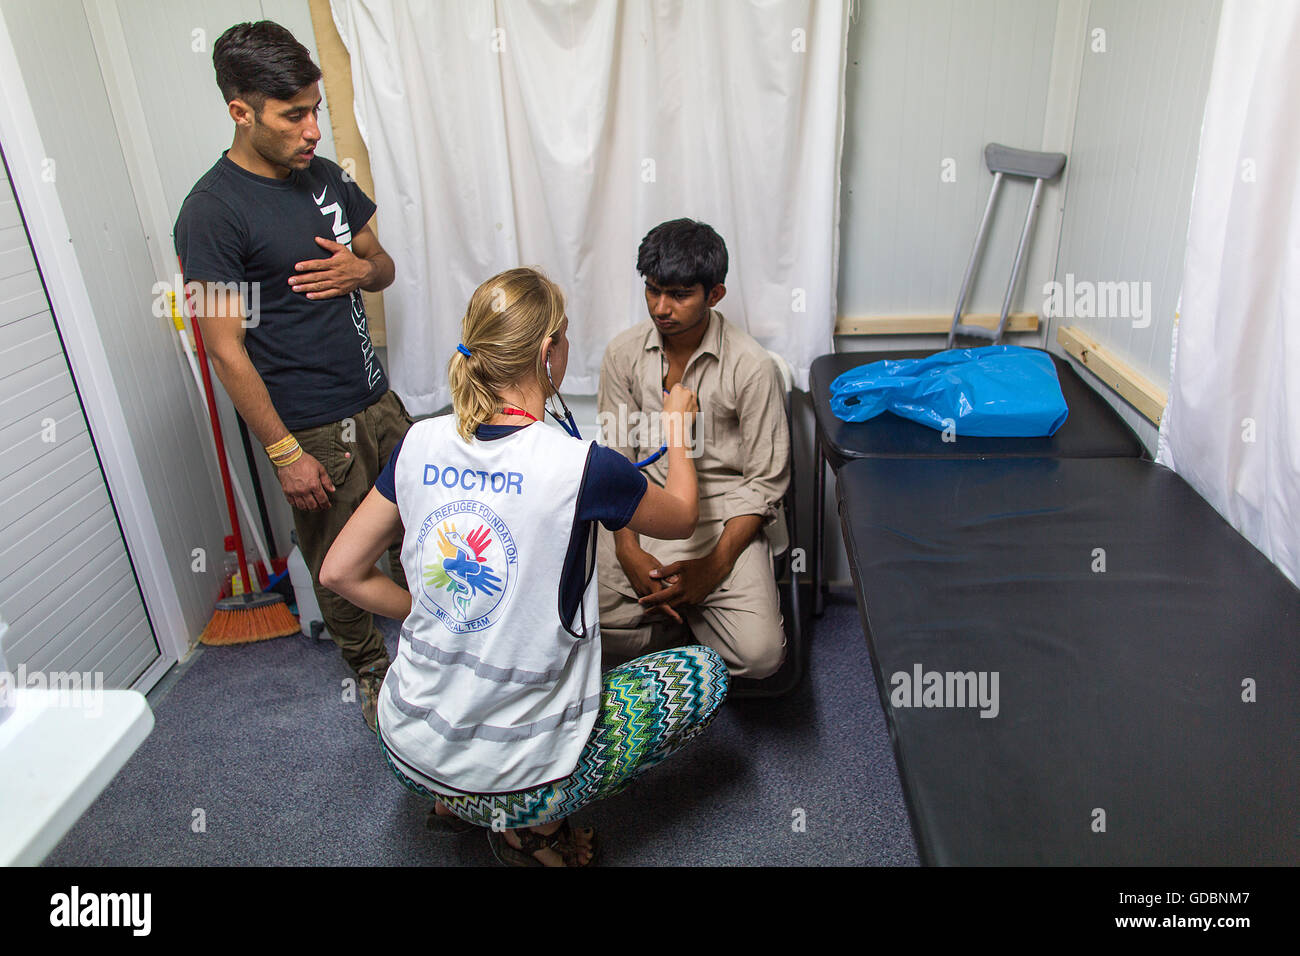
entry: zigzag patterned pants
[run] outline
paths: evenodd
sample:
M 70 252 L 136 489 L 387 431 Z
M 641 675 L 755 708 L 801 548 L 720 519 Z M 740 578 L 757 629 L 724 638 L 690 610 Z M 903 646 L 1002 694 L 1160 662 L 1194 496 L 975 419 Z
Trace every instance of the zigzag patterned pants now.
M 706 728 L 729 690 L 729 674 L 723 659 L 710 648 L 701 645 L 681 647 L 647 655 L 611 669 L 603 674 L 602 705 L 595 725 L 573 773 L 565 779 L 536 788 L 504 794 L 443 794 L 430 789 L 399 771 L 380 741 L 391 770 L 406 787 L 423 796 L 441 801 L 460 818 L 480 826 L 508 829 L 541 825 L 563 819 L 590 802 L 618 793 L 634 778 L 689 742 Z

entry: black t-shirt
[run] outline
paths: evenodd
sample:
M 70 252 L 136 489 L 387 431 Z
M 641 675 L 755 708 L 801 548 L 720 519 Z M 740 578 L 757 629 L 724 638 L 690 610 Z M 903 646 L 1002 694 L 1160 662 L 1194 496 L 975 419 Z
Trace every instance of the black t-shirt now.
M 366 315 L 359 290 L 347 296 L 310 300 L 287 285 L 297 263 L 331 256 L 314 238 L 319 235 L 350 247 L 353 232 L 365 227 L 377 207 L 336 164 L 317 155 L 306 170 L 295 170 L 284 180 L 256 176 L 223 155 L 196 184 L 183 204 L 175 226 L 175 243 L 186 281 L 240 283 L 246 309 L 252 311 L 245 334 L 246 349 L 287 429 L 294 430 L 337 421 L 368 407 L 388 392 L 388 381 L 371 344 Z

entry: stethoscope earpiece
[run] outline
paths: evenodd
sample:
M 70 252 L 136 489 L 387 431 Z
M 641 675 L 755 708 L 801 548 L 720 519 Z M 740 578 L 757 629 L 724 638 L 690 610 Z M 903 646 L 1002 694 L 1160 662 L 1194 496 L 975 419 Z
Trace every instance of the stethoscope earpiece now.
M 581 435 L 570 409 L 554 384 L 551 372 L 549 359 L 546 364 L 548 382 L 551 387 L 551 392 L 560 402 L 564 414 L 562 418 L 551 406 L 550 396 L 546 397 L 544 404 L 546 412 L 550 414 L 571 437 L 581 440 Z

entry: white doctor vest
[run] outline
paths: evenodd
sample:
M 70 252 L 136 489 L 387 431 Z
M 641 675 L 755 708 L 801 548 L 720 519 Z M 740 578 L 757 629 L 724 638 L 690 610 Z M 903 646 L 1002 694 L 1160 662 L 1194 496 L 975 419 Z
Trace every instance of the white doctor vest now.
M 379 728 L 392 754 L 450 792 L 498 793 L 527 789 L 566 777 L 573 771 L 594 725 L 600 706 L 601 680 L 597 580 L 587 541 L 581 542 L 585 581 L 580 608 L 571 620 L 562 620 L 560 582 L 576 521 L 578 499 L 591 445 L 538 422 L 497 440 L 464 442 L 451 415 L 417 422 L 406 434 L 394 471 L 397 502 L 404 529 L 402 559 L 413 607 L 403 626 L 398 654 L 388 671 L 379 699 Z

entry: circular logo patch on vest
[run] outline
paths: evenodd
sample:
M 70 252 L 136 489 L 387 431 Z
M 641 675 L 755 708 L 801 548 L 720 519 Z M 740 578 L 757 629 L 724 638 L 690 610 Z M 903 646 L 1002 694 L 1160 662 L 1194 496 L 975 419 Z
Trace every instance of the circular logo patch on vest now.
M 420 603 L 453 633 L 478 631 L 490 626 L 498 619 L 517 577 L 518 563 L 517 547 L 507 525 L 494 511 L 480 501 L 460 500 L 445 505 L 430 513 L 423 523 L 416 543 L 421 564 Z

